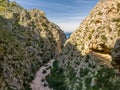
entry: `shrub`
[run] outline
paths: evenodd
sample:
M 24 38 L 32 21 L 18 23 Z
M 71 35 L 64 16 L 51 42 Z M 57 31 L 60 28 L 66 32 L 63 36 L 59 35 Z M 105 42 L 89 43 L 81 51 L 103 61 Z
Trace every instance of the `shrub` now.
M 105 35 L 101 35 L 101 38 L 105 41 L 107 41 L 107 39 Z
M 103 14 L 100 10 L 98 13 L 98 15 L 102 15 Z
M 95 76 L 97 80 L 97 83 L 96 88 L 101 88 L 102 86 L 102 90 L 119 90 L 120 88 L 120 81 L 116 79 L 115 80 L 116 75 L 112 68 L 108 68 L 107 66 L 101 66 L 101 69 L 98 70 L 96 75 Z
M 45 81 L 42 77 L 41 81 L 44 82 Z
M 115 22 L 120 22 L 120 18 L 113 18 L 112 21 Z
M 85 68 L 86 69 L 80 68 L 80 77 L 83 77 L 87 75 L 89 71 L 89 69 Z
M 46 83 L 42 84 L 45 86 L 43 87 L 47 87 L 47 84 Z
M 58 61 L 55 61 L 53 64 L 53 68 L 51 69 L 51 73 L 50 74 L 46 76 L 46 80 L 48 83 L 50 88 L 53 88 L 53 90 L 66 90 L 65 80 L 64 71 L 61 67 L 58 66 Z
M 80 65 L 80 62 L 78 61 L 75 62 L 76 65 Z
M 118 30 L 118 36 L 120 36 L 120 30 Z
M 42 73 L 45 74 L 47 73 L 46 70 L 43 70 Z
M 89 90 L 90 89 L 91 79 L 90 77 L 86 78 L 85 79 L 85 84 L 87 88 L 87 90 Z

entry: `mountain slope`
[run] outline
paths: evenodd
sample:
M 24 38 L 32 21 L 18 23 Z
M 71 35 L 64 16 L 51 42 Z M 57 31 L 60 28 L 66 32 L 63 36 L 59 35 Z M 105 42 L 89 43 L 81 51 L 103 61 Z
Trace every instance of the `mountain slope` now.
M 43 11 L 36 9 L 31 10 L 27 10 L 21 7 L 21 6 L 14 2 L 11 2 L 7 0 L 1 0 L 0 3 L 0 90 L 30 90 L 30 86 L 29 85 L 30 83 L 33 79 L 34 75 L 39 68 L 46 63 L 51 59 L 57 57 L 60 52 L 66 39 L 66 37 L 64 33 L 58 26 L 51 22 L 45 17 L 45 13 Z
M 51 74 L 46 77 L 50 87 L 54 88 L 56 90 L 120 90 L 120 78 L 118 77 L 111 64 L 112 60 L 111 55 L 112 50 L 114 46 L 115 42 L 120 35 L 120 0 L 100 0 L 87 17 L 87 18 L 83 20 L 83 21 L 77 29 L 70 37 L 66 42 L 61 54 L 57 59 L 53 69 L 51 70 Z

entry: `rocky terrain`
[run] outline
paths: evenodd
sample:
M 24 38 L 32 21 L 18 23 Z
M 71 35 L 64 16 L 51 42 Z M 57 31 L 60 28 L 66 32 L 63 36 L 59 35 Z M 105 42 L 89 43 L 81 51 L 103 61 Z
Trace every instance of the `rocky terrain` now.
M 44 12 L 40 10 L 36 9 L 31 10 L 27 10 L 23 8 L 15 2 L 11 2 L 7 0 L 0 0 L 0 90 L 31 90 L 30 88 L 30 84 L 35 76 L 36 71 L 50 60 L 56 57 L 57 57 L 61 50 L 66 39 L 66 37 L 64 33 L 58 26 L 51 22 L 47 19 Z
M 87 17 L 85 18 L 77 29 L 70 37 L 66 42 L 61 54 L 60 55 L 56 60 L 53 65 L 53 67 L 51 70 L 51 74 L 49 74 L 46 78 L 47 82 L 49 83 L 49 87 L 54 89 L 55 90 L 120 90 L 120 76 L 119 72 L 120 68 L 120 39 L 118 39 L 120 35 L 120 0 L 100 0 Z
M 22 7 L 15 2 L 11 2 L 7 0 L 0 0 L 0 90 L 59 90 L 120 90 L 120 0 L 100 0 L 90 13 L 82 22 L 75 32 L 71 36 L 65 43 L 66 37 L 64 33 L 58 26 L 51 22 L 47 19 L 44 12 L 40 10 L 36 9 L 31 10 L 27 10 Z

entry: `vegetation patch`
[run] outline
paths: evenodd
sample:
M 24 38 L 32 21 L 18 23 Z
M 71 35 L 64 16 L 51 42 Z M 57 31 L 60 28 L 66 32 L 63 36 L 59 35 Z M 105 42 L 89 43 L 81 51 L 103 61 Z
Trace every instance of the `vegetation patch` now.
M 101 35 L 101 38 L 105 41 L 107 41 L 107 39 L 105 35 Z
M 112 21 L 115 22 L 120 22 L 120 18 L 113 18 Z
M 80 77 L 84 77 L 88 74 L 89 70 L 90 69 L 84 68 L 80 68 Z
M 102 67 L 98 70 L 96 75 L 95 76 L 97 80 L 97 82 L 96 86 L 92 87 L 92 89 L 90 90 L 97 90 L 98 88 L 102 88 L 102 90 L 119 90 L 120 88 L 120 81 L 114 77 L 116 77 L 115 71 L 114 73 L 113 69 L 109 68 L 106 66 L 100 66 Z
M 47 85 L 51 88 L 53 88 L 53 90 L 66 90 L 65 78 L 64 71 L 61 67 L 58 66 L 58 61 L 55 61 L 53 64 L 53 68 L 51 70 L 51 74 L 47 75 L 46 77 L 46 81 L 47 81 L 49 85 Z

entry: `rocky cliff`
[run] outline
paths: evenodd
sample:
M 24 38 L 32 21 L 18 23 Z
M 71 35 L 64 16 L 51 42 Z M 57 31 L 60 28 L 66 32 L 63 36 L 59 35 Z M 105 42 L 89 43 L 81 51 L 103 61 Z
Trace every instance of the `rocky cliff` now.
M 112 51 L 112 65 L 113 65 L 115 69 L 119 69 L 119 73 L 120 71 L 120 38 L 118 38 L 116 42 L 113 50 Z
M 31 10 L 27 10 L 23 8 L 15 2 L 11 2 L 7 0 L 0 0 L 0 90 L 30 90 L 29 85 L 30 82 L 32 81 L 36 71 L 43 65 L 49 61 L 51 59 L 57 56 L 60 52 L 66 39 L 66 37 L 64 33 L 58 26 L 51 22 L 47 19 L 44 12 L 40 10 L 36 9 Z
M 46 77 L 46 79 L 49 83 L 49 87 L 51 87 L 56 90 L 120 90 L 120 79 L 114 70 L 111 64 L 112 59 L 111 56 L 111 52 L 113 57 L 113 58 L 117 58 L 118 60 L 113 60 L 119 65 L 119 56 L 115 55 L 117 53 L 115 49 L 119 49 L 116 45 L 114 49 L 114 45 L 117 39 L 120 35 L 120 0 L 100 0 L 87 17 L 85 18 L 77 29 L 70 37 L 66 42 L 61 54 L 54 63 L 53 68 L 51 71 L 51 74 Z M 113 49 L 113 54 L 112 52 Z

